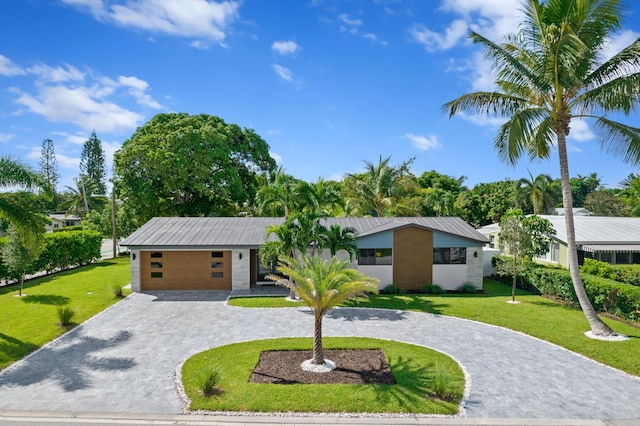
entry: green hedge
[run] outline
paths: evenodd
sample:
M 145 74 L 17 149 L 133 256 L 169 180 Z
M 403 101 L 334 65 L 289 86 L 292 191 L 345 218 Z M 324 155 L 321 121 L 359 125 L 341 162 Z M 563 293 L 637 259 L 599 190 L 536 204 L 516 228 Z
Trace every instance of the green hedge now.
M 581 273 L 581 275 L 586 292 L 594 307 L 597 311 L 611 313 L 623 319 L 640 322 L 640 287 L 618 282 L 607 278 Z M 521 276 L 524 287 L 533 287 L 542 294 L 553 296 L 569 302 L 575 306 L 579 306 L 569 271 L 565 269 L 544 267 L 540 265 L 529 265 Z M 499 277 L 502 281 L 509 282 L 510 277 Z M 496 262 L 504 261 L 496 257 Z
M 101 252 L 102 237 L 99 232 L 93 231 L 75 231 L 69 232 L 49 233 L 45 235 L 45 247 L 39 258 L 28 272 L 30 274 L 40 271 L 46 271 L 48 274 L 57 269 L 65 270 L 75 266 L 84 265 L 92 262 L 100 258 Z M 9 280 L 17 279 L 11 273 L 2 261 L 2 256 L 0 256 L 0 279 Z M 0 252 L 5 243 L 6 238 L 0 238 Z
M 593 259 L 585 259 L 583 266 L 581 266 L 581 272 L 605 278 L 608 278 L 618 282 L 629 284 L 636 286 L 640 286 L 640 265 L 611 265 L 611 264 Z

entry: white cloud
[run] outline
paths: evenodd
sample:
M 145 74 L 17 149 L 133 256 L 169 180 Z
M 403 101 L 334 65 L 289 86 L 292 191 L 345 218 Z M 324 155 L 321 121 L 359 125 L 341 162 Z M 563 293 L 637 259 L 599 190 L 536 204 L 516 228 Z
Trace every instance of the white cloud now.
M 300 49 L 299 45 L 294 41 L 277 41 L 272 44 L 272 49 L 279 53 L 281 55 L 290 55 L 295 53 L 299 51 Z
M 8 58 L 0 54 L 0 75 L 9 76 L 22 75 L 27 74 L 22 68 L 15 64 Z
M 573 119 L 570 124 L 570 132 L 568 138 L 573 140 L 577 142 L 583 142 L 595 139 L 595 135 L 590 128 L 587 121 L 577 119 Z
M 153 32 L 185 37 L 202 39 L 222 43 L 226 36 L 227 27 L 236 19 L 239 3 L 235 1 L 187 0 L 128 0 L 124 3 L 110 3 L 105 1 L 91 0 L 61 0 L 65 3 L 82 11 L 90 13 L 97 20 L 103 22 L 110 22 L 125 27 L 135 28 Z M 200 42 L 196 47 L 203 47 L 205 42 Z
M 5 143 L 11 141 L 15 136 L 15 134 L 0 133 L 0 143 Z
M 74 157 L 68 156 L 64 154 L 56 152 L 55 156 L 58 163 L 60 167 L 77 171 L 79 167 L 80 161 L 80 157 Z
M 121 85 L 133 88 L 142 91 L 147 90 L 149 86 L 148 83 L 134 76 L 119 76 L 118 81 Z
M 427 50 L 431 52 L 439 50 L 447 50 L 452 48 L 461 40 L 466 37 L 468 30 L 468 26 L 466 22 L 462 20 L 454 20 L 445 31 L 444 34 L 440 34 L 431 30 L 425 26 L 420 24 L 417 24 L 410 28 L 409 32 L 413 40 L 423 45 Z
M 281 66 L 277 64 L 273 64 L 272 67 L 273 69 L 276 73 L 282 80 L 289 81 L 293 81 L 293 75 L 292 71 L 285 67 Z
M 338 15 L 338 18 L 345 24 L 349 26 L 361 26 L 363 23 L 363 21 L 359 19 L 351 19 L 348 14 L 343 13 L 343 14 Z
M 275 160 L 278 165 L 282 165 L 282 157 L 278 154 L 274 152 L 269 152 L 270 156 Z
M 37 75 L 42 82 L 58 83 L 71 81 L 74 82 L 80 82 L 84 80 L 85 74 L 73 66 L 66 64 L 65 67 L 52 67 L 42 64 L 37 64 L 27 69 L 28 73 Z
M 468 115 L 462 112 L 456 115 L 461 118 L 474 124 L 481 126 L 485 126 L 498 127 L 504 124 L 507 120 L 507 118 L 501 117 L 492 117 L 473 115 Z
M 601 53 L 601 60 L 605 61 L 611 58 L 622 50 L 627 47 L 640 37 L 640 33 L 630 30 L 625 30 L 615 36 L 607 41 Z
M 421 135 L 417 135 L 410 133 L 405 133 L 403 137 L 411 141 L 414 147 L 421 151 L 424 151 L 436 149 L 440 147 L 437 136 L 433 135 L 429 135 L 425 136 Z

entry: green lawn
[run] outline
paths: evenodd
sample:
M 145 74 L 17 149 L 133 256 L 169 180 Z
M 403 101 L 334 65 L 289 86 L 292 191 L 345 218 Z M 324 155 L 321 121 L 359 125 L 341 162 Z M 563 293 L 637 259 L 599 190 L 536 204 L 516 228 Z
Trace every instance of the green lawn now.
M 459 317 L 501 326 L 525 333 L 556 344 L 603 363 L 640 377 L 640 329 L 604 317 L 605 322 L 618 332 L 630 336 L 629 340 L 622 342 L 611 342 L 599 341 L 587 338 L 583 333 L 590 328 L 581 310 L 565 306 L 549 299 L 519 290 L 516 299 L 522 303 L 514 305 L 505 302 L 510 299 L 511 287 L 485 278 L 484 287 L 487 294 L 403 295 L 371 295 L 369 299 L 360 299 L 357 304 L 350 300 L 345 306 L 369 307 L 417 311 Z M 256 307 L 282 306 L 284 298 L 261 297 L 263 298 L 238 298 L 230 300 L 229 304 L 237 306 Z
M 114 297 L 111 288 L 113 284 L 127 285 L 130 281 L 130 262 L 126 256 L 117 259 L 106 260 L 76 269 L 47 276 L 26 282 L 22 293 L 28 296 L 18 297 L 18 286 L 0 288 L 0 370 L 20 359 L 68 330 L 58 325 L 57 307 L 68 304 L 75 312 L 73 323 L 80 323 L 102 311 L 119 300 Z
M 182 370 L 182 378 L 186 393 L 192 399 L 191 410 L 209 410 L 271 412 L 373 412 L 439 414 L 456 414 L 464 389 L 464 376 L 458 364 L 448 356 L 424 347 L 383 340 L 359 338 L 337 338 L 325 337 L 322 346 L 327 349 L 358 348 L 383 349 L 396 380 L 396 385 L 298 384 L 266 384 L 250 383 L 249 378 L 263 350 L 309 350 L 312 346 L 312 338 L 291 338 L 262 340 L 240 343 L 214 348 L 195 355 L 186 361 Z M 206 365 L 216 365 L 221 371 L 220 387 L 223 391 L 218 395 L 206 397 L 200 395 L 197 384 L 197 377 Z M 430 397 L 434 387 L 434 374 L 435 369 L 448 371 L 450 389 L 454 396 L 452 402 L 447 402 Z

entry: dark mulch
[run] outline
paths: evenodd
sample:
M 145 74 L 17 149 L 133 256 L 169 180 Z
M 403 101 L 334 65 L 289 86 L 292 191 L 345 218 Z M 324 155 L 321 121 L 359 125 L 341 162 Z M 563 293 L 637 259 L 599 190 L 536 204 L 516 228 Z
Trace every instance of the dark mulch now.
M 265 351 L 261 353 L 259 360 L 250 378 L 250 382 L 277 384 L 379 384 L 387 384 L 391 385 L 396 383 L 385 356 L 383 350 L 353 349 L 347 350 L 324 350 L 325 358 L 336 363 L 336 369 L 327 373 L 317 373 L 304 371 L 300 366 L 302 362 L 312 358 L 312 351 L 308 350 L 273 351 Z

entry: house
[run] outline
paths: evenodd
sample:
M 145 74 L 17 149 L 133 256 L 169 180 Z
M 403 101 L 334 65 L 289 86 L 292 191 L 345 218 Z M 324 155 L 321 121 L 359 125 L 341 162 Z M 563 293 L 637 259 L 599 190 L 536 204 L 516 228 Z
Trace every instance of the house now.
M 261 264 L 258 250 L 266 241 L 266 230 L 269 225 L 284 223 L 284 218 L 224 217 L 199 218 L 185 217 L 158 217 L 152 219 L 121 243 L 130 249 L 132 291 L 157 290 L 247 290 L 265 280 L 266 275 L 273 272 L 271 268 Z M 407 290 L 419 289 L 426 283 L 433 283 L 451 291 L 464 283 L 470 283 L 482 289 L 482 246 L 488 241 L 472 227 L 460 218 L 452 217 L 413 218 L 323 218 L 324 226 L 337 224 L 343 227 L 352 227 L 356 230 L 359 256 L 351 265 L 365 274 L 379 279 L 381 288 L 393 283 Z M 348 258 L 345 252 L 339 252 L 341 258 Z
M 50 214 L 49 217 L 51 224 L 46 226 L 46 231 L 51 232 L 55 229 L 65 228 L 63 227 L 77 226 L 81 225 L 82 218 L 71 214 L 57 213 L 55 214 Z
M 579 264 L 582 264 L 585 258 L 591 258 L 613 264 L 640 264 L 640 218 L 626 217 L 574 216 L 574 223 L 576 244 L 578 251 Z M 551 239 L 549 251 L 545 256 L 535 259 L 543 263 L 548 263 L 568 268 L 567 243 L 565 216 L 549 215 L 539 215 L 550 221 L 556 233 Z M 492 224 L 477 230 L 491 241 L 486 247 L 499 248 L 498 235 L 500 231 L 499 225 Z

